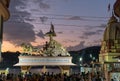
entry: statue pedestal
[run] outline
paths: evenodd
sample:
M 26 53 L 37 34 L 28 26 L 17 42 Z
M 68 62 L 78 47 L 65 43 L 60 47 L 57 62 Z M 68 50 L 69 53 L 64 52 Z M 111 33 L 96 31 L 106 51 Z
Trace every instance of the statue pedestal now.
M 25 68 L 21 70 L 23 70 L 26 71 L 24 70 L 28 71 L 29 69 L 29 67 L 36 66 L 59 66 L 59 67 L 61 71 L 61 73 L 67 73 L 68 76 L 69 74 L 70 66 L 72 66 L 76 65 L 71 62 L 72 58 L 72 57 L 69 56 L 67 57 L 68 56 L 64 57 L 60 56 L 54 57 L 48 57 L 34 56 L 20 56 L 18 57 L 19 59 L 19 63 L 18 63 L 13 66 L 21 66 L 21 68 Z

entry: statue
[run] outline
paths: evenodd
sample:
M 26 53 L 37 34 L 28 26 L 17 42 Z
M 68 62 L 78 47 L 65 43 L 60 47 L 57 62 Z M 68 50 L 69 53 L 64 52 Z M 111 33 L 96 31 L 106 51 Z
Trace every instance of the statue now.
M 42 56 L 43 54 L 43 50 L 39 48 L 34 47 L 32 48 L 32 52 L 34 55 L 38 55 Z
M 70 55 L 64 47 L 59 43 L 55 40 L 52 38 L 56 36 L 56 34 L 54 30 L 54 26 L 51 22 L 51 26 L 50 31 L 45 34 L 45 36 L 48 36 L 49 38 L 49 42 L 46 42 L 45 46 L 43 48 L 43 54 L 46 54 L 48 56 L 70 56 Z
M 11 0 L 0 0 L 0 16 L 3 17 L 4 22 L 5 21 L 9 19 L 10 15 L 9 11 L 8 10 L 9 5 L 10 1 Z
M 33 50 L 33 49 L 32 45 L 23 43 L 22 42 L 21 46 L 23 49 L 23 54 L 27 54 L 31 55 L 31 54 Z
M 54 30 L 54 26 L 51 22 L 51 26 L 50 31 L 45 34 L 45 36 L 49 36 L 50 38 L 51 41 L 55 35 L 56 37 L 56 34 Z
M 49 46 L 48 42 L 46 40 L 46 43 L 44 47 L 43 46 L 43 50 L 47 50 Z
M 34 47 L 30 44 L 28 44 L 22 43 L 21 46 L 23 49 L 23 56 L 24 54 L 27 55 L 41 55 L 41 57 L 43 53 L 41 49 Z
M 7 21 L 9 19 L 10 15 L 8 8 L 9 6 L 10 0 L 0 0 L 0 61 L 2 61 L 1 52 L 1 47 L 3 34 L 3 21 Z

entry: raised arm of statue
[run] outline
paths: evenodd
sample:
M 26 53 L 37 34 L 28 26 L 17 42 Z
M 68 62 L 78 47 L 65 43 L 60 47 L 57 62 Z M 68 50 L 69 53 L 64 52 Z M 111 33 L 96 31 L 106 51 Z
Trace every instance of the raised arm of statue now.
M 0 0 L 0 16 L 2 16 L 4 21 L 8 20 L 10 16 L 9 10 L 8 9 L 10 1 L 11 0 Z
M 8 9 L 10 1 L 10 0 L 1 0 L 1 1 Z

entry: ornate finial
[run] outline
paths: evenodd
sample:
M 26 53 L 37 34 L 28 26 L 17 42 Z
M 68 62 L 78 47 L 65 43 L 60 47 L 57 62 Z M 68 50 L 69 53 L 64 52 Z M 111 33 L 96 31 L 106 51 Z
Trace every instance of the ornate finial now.
M 114 12 L 115 16 L 120 17 L 120 0 L 116 0 L 116 1 L 113 7 L 114 7 L 113 10 L 114 8 Z

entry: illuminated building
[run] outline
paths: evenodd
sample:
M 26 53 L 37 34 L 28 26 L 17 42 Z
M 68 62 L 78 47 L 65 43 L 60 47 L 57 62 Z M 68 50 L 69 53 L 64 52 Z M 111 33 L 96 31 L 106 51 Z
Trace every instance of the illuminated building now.
M 99 56 L 99 62 L 101 62 L 103 64 L 102 69 L 104 72 L 106 78 L 108 78 L 110 74 L 117 72 L 120 72 L 120 64 L 117 59 L 113 58 L 119 56 L 120 56 L 120 20 L 119 22 L 120 18 L 120 9 L 119 11 L 120 5 L 120 0 L 117 0 L 115 4 L 114 5 L 114 12 L 112 12 L 112 16 L 109 20 L 105 29 L 102 42 L 101 47 L 100 53 Z

